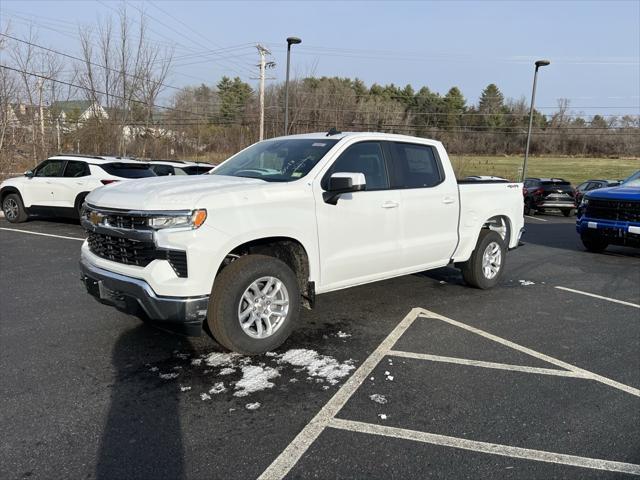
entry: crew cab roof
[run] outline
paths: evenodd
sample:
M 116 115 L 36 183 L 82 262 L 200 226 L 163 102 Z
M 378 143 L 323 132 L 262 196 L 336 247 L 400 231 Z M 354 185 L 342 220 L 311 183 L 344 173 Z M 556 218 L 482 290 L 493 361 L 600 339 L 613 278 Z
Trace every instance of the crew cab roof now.
M 316 140 L 336 139 L 340 140 L 350 138 L 378 138 L 379 140 L 400 141 L 409 141 L 414 142 L 418 141 L 427 143 L 437 144 L 442 143 L 436 140 L 420 137 L 397 134 L 376 132 L 340 132 L 332 134 L 328 134 L 327 132 L 317 132 L 313 133 L 292 135 L 277 137 L 266 140 L 266 141 L 290 139 L 318 139 Z

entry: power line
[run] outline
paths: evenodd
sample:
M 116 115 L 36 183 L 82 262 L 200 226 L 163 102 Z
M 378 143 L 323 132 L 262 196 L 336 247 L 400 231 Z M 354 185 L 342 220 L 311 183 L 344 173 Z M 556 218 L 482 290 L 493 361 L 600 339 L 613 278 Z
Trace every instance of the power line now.
M 36 73 L 23 70 L 0 64 L 0 68 L 2 68 L 16 72 L 25 75 L 27 75 L 46 80 L 72 87 L 84 90 L 89 92 L 108 96 L 133 103 L 141 104 L 150 107 L 164 109 L 168 111 L 173 111 L 181 113 L 186 113 L 192 115 L 199 115 L 195 112 L 187 111 L 157 104 L 150 104 L 141 100 L 131 99 L 115 94 L 109 94 L 105 92 L 88 88 L 84 86 L 75 84 Z

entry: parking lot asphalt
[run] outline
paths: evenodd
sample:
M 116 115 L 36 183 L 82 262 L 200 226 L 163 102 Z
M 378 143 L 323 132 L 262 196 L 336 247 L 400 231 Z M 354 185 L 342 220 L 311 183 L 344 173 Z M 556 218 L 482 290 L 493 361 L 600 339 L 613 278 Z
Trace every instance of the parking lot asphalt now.
M 574 219 L 548 214 L 526 219 L 526 245 L 509 254 L 501 285 L 488 292 L 467 288 L 456 269 L 446 268 L 321 295 L 314 311 L 303 311 L 299 327 L 283 347 L 269 355 L 247 358 L 211 355 L 222 351 L 209 337 L 187 338 L 165 333 L 134 317 L 100 304 L 83 292 L 77 265 L 83 230 L 73 222 L 36 220 L 14 226 L 0 219 L 0 406 L 0 478 L 200 479 L 297 478 L 621 478 L 640 473 L 640 252 L 614 246 L 601 255 L 585 253 L 575 232 Z M 331 379 L 285 359 L 291 349 L 306 349 L 344 375 Z M 271 373 L 267 387 L 244 396 L 238 383 L 247 367 Z

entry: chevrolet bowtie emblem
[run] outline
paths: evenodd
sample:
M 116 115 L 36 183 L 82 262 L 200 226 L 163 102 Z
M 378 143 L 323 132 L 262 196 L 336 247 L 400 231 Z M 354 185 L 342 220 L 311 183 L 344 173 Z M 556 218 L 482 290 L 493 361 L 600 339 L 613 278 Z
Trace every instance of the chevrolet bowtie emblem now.
M 89 214 L 88 219 L 91 224 L 96 225 L 96 226 L 101 224 L 102 223 L 104 219 L 104 215 L 94 211 L 91 211 Z

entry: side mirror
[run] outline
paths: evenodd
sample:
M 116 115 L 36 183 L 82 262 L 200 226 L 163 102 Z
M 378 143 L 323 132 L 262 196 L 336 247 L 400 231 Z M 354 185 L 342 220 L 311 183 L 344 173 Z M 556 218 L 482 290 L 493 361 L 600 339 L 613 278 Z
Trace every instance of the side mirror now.
M 28 171 L 24 172 L 24 176 L 28 178 L 32 178 L 34 176 L 34 172 L 31 170 L 26 170 Z
M 342 172 L 332 173 L 328 183 L 328 190 L 323 195 L 324 202 L 328 204 L 336 205 L 339 198 L 342 194 L 347 193 L 365 190 L 366 188 L 366 180 L 363 173 Z

